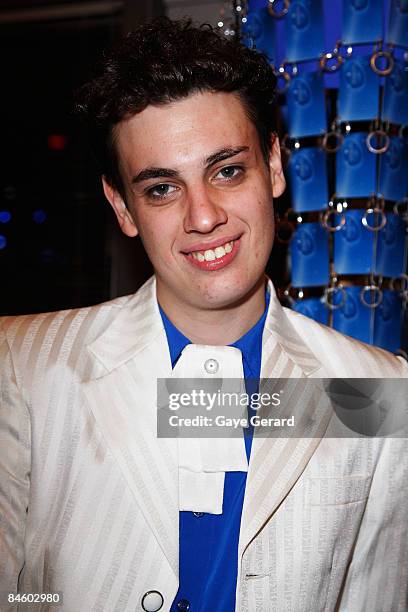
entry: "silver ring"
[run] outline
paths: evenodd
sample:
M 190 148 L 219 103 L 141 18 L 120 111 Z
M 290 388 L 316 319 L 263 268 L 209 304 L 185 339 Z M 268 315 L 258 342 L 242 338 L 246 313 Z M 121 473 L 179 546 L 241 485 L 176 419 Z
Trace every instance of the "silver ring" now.
M 334 72 L 338 70 L 344 62 L 343 56 L 339 54 L 337 50 L 335 51 L 326 53 L 320 58 L 319 63 L 321 69 L 325 72 Z M 332 59 L 336 59 L 336 63 L 330 66 L 327 65 L 328 61 Z
M 366 142 L 368 150 L 372 153 L 376 154 L 380 154 L 384 153 L 388 150 L 390 142 L 390 138 L 388 134 L 383 130 L 373 130 L 367 135 Z M 379 136 L 384 139 L 385 142 L 383 146 L 377 149 L 372 146 L 372 140 L 373 136 Z
M 283 6 L 281 10 L 279 11 L 273 8 L 274 3 L 275 4 L 276 0 L 268 0 L 268 11 L 270 15 L 276 18 L 280 18 L 284 17 L 287 13 L 289 9 L 290 5 L 290 0 L 283 0 Z
M 391 278 L 390 281 L 390 289 L 393 291 L 397 291 L 402 294 L 404 294 L 408 293 L 408 275 L 403 273 L 397 277 Z M 395 282 L 401 280 L 401 287 L 396 289 Z
M 408 124 L 404 124 L 406 125 L 401 125 L 398 132 L 398 136 L 401 138 L 408 136 L 408 134 L 404 134 L 404 133 L 408 128 Z
M 381 289 L 378 286 L 374 285 L 367 285 L 362 288 L 362 289 L 360 293 L 360 300 L 363 305 L 373 309 L 377 307 L 381 304 L 383 296 Z M 366 291 L 373 291 L 378 293 L 378 296 L 377 301 L 373 302 L 375 303 L 370 303 L 366 302 L 365 295 Z
M 373 71 L 377 74 L 381 76 L 385 76 L 389 75 L 392 71 L 394 67 L 394 59 L 392 55 L 389 51 L 377 51 L 372 54 L 370 61 L 370 64 Z M 387 59 L 387 64 L 386 68 L 382 69 L 378 68 L 377 63 L 377 59 L 383 57 Z
M 325 134 L 322 141 L 322 148 L 328 153 L 335 153 L 340 149 L 342 145 L 344 140 L 344 135 L 339 132 L 334 131 L 330 131 Z M 328 146 L 328 139 L 333 137 L 337 138 L 336 139 L 336 145 L 332 148 Z
M 344 226 L 346 222 L 346 218 L 344 213 L 339 213 L 333 208 L 329 208 L 331 209 L 326 210 L 322 216 L 321 223 L 326 230 L 330 232 L 335 232 L 340 230 Z M 328 222 L 330 218 L 334 214 L 340 214 L 340 222 L 338 225 L 334 226 L 329 225 Z
M 408 216 L 408 198 L 404 198 L 404 199 L 399 201 L 394 204 L 393 209 L 393 213 L 396 215 L 401 216 L 405 220 Z M 405 211 L 403 212 L 400 211 L 400 208 L 403 204 L 405 207 Z
M 362 225 L 372 232 L 377 232 L 384 228 L 387 222 L 386 216 L 384 212 L 381 208 L 377 207 L 372 207 L 374 208 L 370 208 L 366 209 L 362 218 Z M 381 214 L 381 221 L 379 225 L 374 226 L 370 226 L 367 220 L 369 214 Z
M 341 285 L 334 287 L 329 287 L 325 289 L 324 294 L 324 299 L 327 306 L 330 310 L 336 310 L 342 307 L 346 301 L 347 297 L 347 294 L 344 287 Z M 329 295 L 332 295 L 338 291 L 340 291 L 342 295 L 342 298 L 339 304 L 335 304 L 329 300 Z

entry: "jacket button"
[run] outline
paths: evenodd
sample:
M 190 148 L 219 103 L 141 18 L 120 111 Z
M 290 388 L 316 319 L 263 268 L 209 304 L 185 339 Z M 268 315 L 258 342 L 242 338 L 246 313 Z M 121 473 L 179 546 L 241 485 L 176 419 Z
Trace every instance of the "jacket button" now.
M 142 608 L 147 612 L 158 612 L 162 608 L 164 601 L 162 594 L 157 591 L 153 590 L 145 593 L 142 598 Z
M 208 374 L 214 374 L 218 371 L 219 367 L 219 362 L 215 359 L 209 359 L 205 361 L 204 366 L 205 369 Z
M 190 602 L 186 599 L 181 599 L 177 604 L 177 610 L 179 610 L 181 612 L 188 612 L 190 609 Z

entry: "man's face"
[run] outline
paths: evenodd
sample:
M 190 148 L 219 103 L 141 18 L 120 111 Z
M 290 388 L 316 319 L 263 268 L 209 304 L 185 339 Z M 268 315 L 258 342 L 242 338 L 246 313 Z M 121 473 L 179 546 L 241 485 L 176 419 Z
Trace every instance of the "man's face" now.
M 274 224 L 272 200 L 281 194 L 284 188 L 278 141 L 274 143 L 268 166 L 263 158 L 256 129 L 247 116 L 241 101 L 232 93 L 206 93 L 196 94 L 166 105 L 148 107 L 142 112 L 119 124 L 116 129 L 116 142 L 121 174 L 126 192 L 128 211 L 119 195 L 104 181 L 105 192 L 114 209 L 123 232 L 131 237 L 139 233 L 156 274 L 158 299 L 164 309 L 171 302 L 200 310 L 217 309 L 235 305 L 249 295 L 262 277 L 273 244 Z

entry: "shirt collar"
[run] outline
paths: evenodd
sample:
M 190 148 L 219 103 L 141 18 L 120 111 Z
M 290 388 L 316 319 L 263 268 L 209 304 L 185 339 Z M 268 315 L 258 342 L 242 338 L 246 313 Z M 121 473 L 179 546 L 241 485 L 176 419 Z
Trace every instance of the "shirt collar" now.
M 265 291 L 265 309 L 263 314 L 256 324 L 245 334 L 234 343 L 228 346 L 236 347 L 241 351 L 244 363 L 253 377 L 259 367 L 259 357 L 262 347 L 262 336 L 270 299 L 269 291 Z M 159 309 L 162 319 L 167 338 L 172 365 L 174 367 L 183 349 L 192 342 L 176 328 L 159 305 Z

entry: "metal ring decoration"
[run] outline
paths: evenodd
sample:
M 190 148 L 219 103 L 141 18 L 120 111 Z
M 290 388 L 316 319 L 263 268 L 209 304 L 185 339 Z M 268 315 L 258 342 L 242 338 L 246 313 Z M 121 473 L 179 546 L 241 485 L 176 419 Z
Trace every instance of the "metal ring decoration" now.
M 408 124 L 404 124 L 406 125 L 401 125 L 398 131 L 398 135 L 401 139 L 402 138 L 408 137 L 408 131 Z M 407 132 L 407 133 L 405 133 L 403 132 Z
M 326 210 L 322 216 L 321 221 L 322 226 L 329 232 L 335 232 L 340 230 L 344 226 L 346 222 L 346 218 L 343 212 L 339 213 L 333 208 L 329 208 L 331 209 Z M 328 222 L 333 214 L 340 214 L 340 223 L 335 226 L 331 226 Z
M 385 200 L 383 195 L 379 194 L 372 194 L 369 200 L 369 204 L 368 208 L 377 208 L 381 210 L 382 211 L 384 211 L 385 207 Z
M 372 153 L 377 154 L 381 154 L 385 153 L 388 149 L 390 144 L 390 137 L 384 130 L 378 129 L 377 130 L 373 130 L 367 135 L 366 142 L 368 150 Z M 379 148 L 373 147 L 372 142 L 372 138 L 375 136 L 384 138 L 384 145 Z
M 328 153 L 336 153 L 340 149 L 342 145 L 344 140 L 344 136 L 341 132 L 333 131 L 333 130 L 326 133 L 323 138 L 322 143 L 322 148 Z M 333 137 L 337 138 L 336 139 L 336 145 L 333 147 L 329 147 L 328 144 L 329 138 Z
M 275 234 L 278 241 L 282 244 L 288 244 L 291 242 L 295 229 L 294 225 L 287 219 L 282 219 L 284 220 L 279 220 L 277 223 L 276 234 Z M 281 233 L 282 228 L 289 228 L 290 231 L 289 238 L 282 238 Z
M 321 69 L 325 72 L 334 72 L 338 70 L 344 62 L 343 55 L 339 54 L 337 48 L 332 52 L 325 53 L 320 59 L 319 64 Z M 336 63 L 330 66 L 327 65 L 331 59 L 335 59 Z
M 334 287 L 327 287 L 324 292 L 324 299 L 327 306 L 331 310 L 336 310 L 342 307 L 346 301 L 347 297 L 347 293 L 342 285 L 338 285 Z M 336 291 L 341 291 L 342 298 L 339 304 L 334 304 L 328 297 L 338 292 Z
M 370 64 L 373 71 L 377 74 L 381 76 L 385 76 L 389 75 L 392 71 L 394 67 L 394 59 L 392 54 L 388 51 L 375 51 L 372 55 L 370 60 Z M 377 65 L 377 60 L 380 58 L 387 58 L 387 65 L 385 69 L 380 69 Z
M 287 13 L 290 7 L 290 0 L 283 0 L 283 6 L 281 10 L 280 11 L 275 9 L 273 5 L 278 1 L 276 0 L 268 0 L 268 11 L 270 15 L 276 18 L 280 18 L 284 17 Z
M 360 300 L 363 305 L 373 309 L 377 307 L 381 304 L 383 296 L 383 294 L 380 288 L 376 285 L 370 284 L 372 285 L 365 285 L 362 289 L 360 293 Z M 378 293 L 378 295 L 377 300 L 372 303 L 368 303 L 365 298 L 365 295 L 367 291 L 373 291 Z
M 362 218 L 362 225 L 372 232 L 377 232 L 384 228 L 387 222 L 387 219 L 385 213 L 381 208 L 376 206 L 376 207 L 366 209 Z M 367 217 L 371 214 L 381 214 L 381 221 L 378 225 L 372 226 L 368 224 Z
M 396 215 L 401 216 L 404 220 L 408 220 L 408 198 L 404 198 L 404 199 L 399 201 L 394 204 L 393 209 L 393 213 Z M 405 206 L 405 211 L 403 212 L 400 211 L 400 208 L 402 205 Z
M 291 75 L 284 69 L 283 65 L 279 70 L 275 71 L 275 75 L 277 79 L 282 78 L 284 79 L 285 83 L 283 88 L 278 88 L 278 94 L 284 94 L 287 90 L 289 86 L 289 84 L 291 80 Z
M 402 294 L 407 294 L 408 292 L 408 275 L 406 274 L 402 274 L 397 277 L 393 278 L 390 279 L 390 289 L 393 291 L 397 291 L 401 293 Z M 395 286 L 396 282 L 401 280 L 402 282 L 401 281 L 401 286 L 399 289 Z

